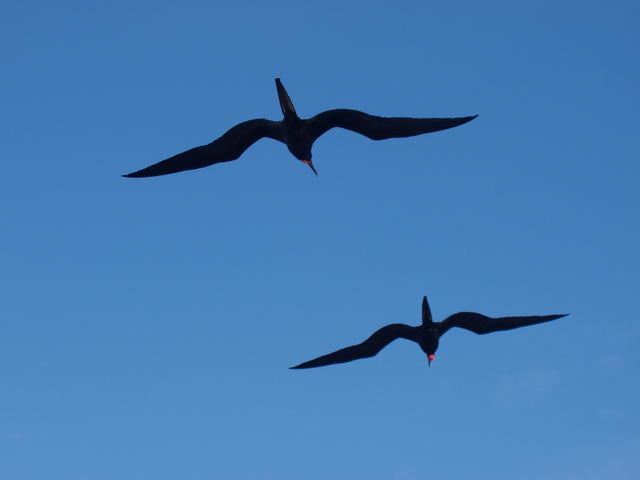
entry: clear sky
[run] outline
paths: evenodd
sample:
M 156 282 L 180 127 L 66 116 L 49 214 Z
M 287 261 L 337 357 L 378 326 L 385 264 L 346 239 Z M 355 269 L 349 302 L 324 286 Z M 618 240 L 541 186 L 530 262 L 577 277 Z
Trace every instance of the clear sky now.
M 0 21 L 0 160 L 3 166 L 0 194 L 0 480 L 279 479 L 634 479 L 640 477 L 638 292 L 640 264 L 638 111 L 640 6 L 634 1 L 293 2 L 5 1 Z M 357 108 L 379 116 L 481 116 L 466 126 L 413 138 L 375 142 L 345 130 L 332 130 L 313 146 L 318 179 L 275 140 L 261 140 L 237 161 L 164 177 L 131 180 L 119 176 L 213 139 L 237 123 L 252 118 L 281 119 L 274 83 L 281 76 L 301 117 L 332 108 Z M 388 322 L 419 323 L 421 296 L 428 294 L 435 320 L 465 309 L 495 316 L 572 313 L 558 322 L 480 337 L 461 329 L 447 333 L 430 369 L 419 346 L 401 339 L 370 360 L 294 372 L 287 367 L 360 341 Z

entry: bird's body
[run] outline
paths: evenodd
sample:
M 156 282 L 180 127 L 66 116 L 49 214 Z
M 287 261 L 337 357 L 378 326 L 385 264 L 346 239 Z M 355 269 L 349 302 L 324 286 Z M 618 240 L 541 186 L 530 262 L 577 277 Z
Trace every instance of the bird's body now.
M 456 327 L 467 329 L 477 334 L 483 334 L 547 322 L 566 316 L 567 314 L 491 318 L 477 313 L 469 312 L 460 312 L 452 315 L 440 322 L 433 322 L 429 306 L 426 297 L 423 297 L 422 310 L 423 323 L 419 326 L 411 326 L 403 324 L 392 324 L 381 328 L 363 342 L 311 360 L 290 368 L 299 369 L 318 367 L 338 363 L 343 363 L 355 360 L 374 356 L 391 342 L 399 338 L 403 338 L 416 342 L 427 355 L 429 365 L 435 357 L 435 353 L 438 349 L 440 337 L 451 328 Z
M 276 85 L 281 108 L 284 116 L 283 121 L 274 121 L 263 119 L 256 119 L 243 122 L 233 127 L 220 137 L 209 144 L 193 148 L 135 172 L 123 176 L 126 177 L 148 177 L 168 174 L 205 167 L 213 164 L 235 160 L 241 156 L 243 152 L 260 139 L 266 137 L 285 143 L 289 150 L 295 157 L 308 165 L 317 174 L 311 160 L 311 148 L 316 139 L 332 128 L 339 127 L 354 131 L 375 140 L 413 136 L 455 127 L 468 122 L 477 116 L 453 118 L 430 118 L 378 117 L 354 110 L 345 109 L 329 110 L 308 119 L 300 119 L 281 81 L 277 78 Z

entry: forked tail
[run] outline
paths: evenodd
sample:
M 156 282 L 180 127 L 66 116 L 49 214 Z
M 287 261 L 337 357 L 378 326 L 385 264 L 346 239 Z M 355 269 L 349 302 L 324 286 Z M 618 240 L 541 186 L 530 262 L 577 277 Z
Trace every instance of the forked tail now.
M 283 85 L 280 80 L 280 78 L 276 78 L 275 81 L 277 89 L 280 105 L 285 119 L 290 118 L 298 118 L 297 114 L 292 102 L 289 97 Z
M 422 325 L 433 323 L 432 317 L 429 305 L 426 296 L 423 297 L 422 306 Z

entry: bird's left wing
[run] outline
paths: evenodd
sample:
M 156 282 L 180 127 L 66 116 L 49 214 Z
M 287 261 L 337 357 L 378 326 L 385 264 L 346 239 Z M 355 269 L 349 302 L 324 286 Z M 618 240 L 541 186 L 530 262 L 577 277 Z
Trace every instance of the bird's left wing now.
M 392 324 L 381 328 L 373 334 L 366 340 L 359 344 L 344 348 L 335 352 L 325 355 L 290 368 L 295 369 L 303 369 L 324 366 L 332 364 L 349 362 L 355 360 L 374 356 L 387 345 L 398 338 L 414 339 L 413 332 L 415 328 L 402 324 Z
M 451 328 L 457 327 L 469 330 L 477 334 L 484 334 L 527 326 L 552 321 L 566 316 L 569 314 L 560 314 L 541 316 L 526 316 L 502 317 L 492 318 L 481 314 L 469 312 L 460 312 L 450 316 L 438 324 L 438 331 L 441 336 Z
M 201 168 L 217 163 L 230 161 L 239 158 L 246 149 L 263 137 L 267 137 L 282 141 L 280 122 L 276 122 L 264 119 L 254 119 L 239 124 L 233 127 L 220 137 L 209 144 L 193 148 L 135 172 L 122 176 L 129 177 L 149 177 L 170 174 L 182 171 Z
M 473 120 L 478 115 L 455 118 L 424 118 L 386 117 L 374 116 L 360 111 L 347 109 L 337 109 L 323 112 L 307 120 L 313 141 L 331 128 L 338 127 L 350 130 L 376 140 L 413 136 L 455 127 Z

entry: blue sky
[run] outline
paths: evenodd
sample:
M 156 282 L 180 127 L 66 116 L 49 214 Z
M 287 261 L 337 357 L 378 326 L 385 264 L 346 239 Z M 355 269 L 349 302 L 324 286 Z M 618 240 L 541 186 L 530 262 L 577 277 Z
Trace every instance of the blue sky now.
M 639 108 L 638 9 L 636 2 L 456 2 L 227 2 L 8 2 L 3 10 L 0 33 L 3 73 L 0 79 L 0 155 L 5 169 L 1 188 L 0 479 L 301 479 L 350 478 L 632 479 L 640 473 L 637 298 L 640 263 L 637 112 Z M 208 141 L 245 119 L 281 117 L 273 79 L 281 76 L 301 117 L 332 108 L 353 108 L 387 116 L 481 116 L 460 128 L 413 138 L 373 142 L 352 132 L 332 130 L 313 146 L 318 179 L 277 141 L 261 140 L 238 161 L 165 177 L 130 180 L 119 176 Z M 571 312 L 571 317 L 550 324 L 481 337 L 465 331 L 448 332 L 430 369 L 417 345 L 398 340 L 373 359 L 313 370 L 291 371 L 287 367 L 360 341 L 387 322 L 419 323 L 421 295 L 428 295 L 436 320 L 465 309 L 496 316 Z

